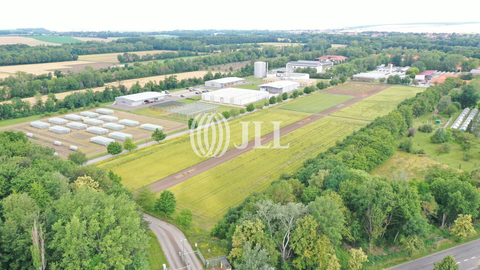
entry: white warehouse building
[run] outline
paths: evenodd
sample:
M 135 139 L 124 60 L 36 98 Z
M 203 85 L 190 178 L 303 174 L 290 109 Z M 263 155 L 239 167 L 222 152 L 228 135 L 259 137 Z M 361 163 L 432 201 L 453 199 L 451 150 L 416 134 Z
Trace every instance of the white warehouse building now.
M 116 105 L 136 106 L 151 102 L 154 102 L 161 101 L 165 100 L 165 95 L 164 93 L 154 92 L 142 92 L 144 93 L 140 93 L 116 97 L 115 100 Z
M 256 101 L 269 99 L 270 96 L 268 92 L 262 91 L 251 90 L 235 88 L 228 88 L 222 89 L 217 91 L 209 92 L 202 94 L 202 100 L 204 101 L 235 105 L 245 105 Z
M 333 63 L 323 63 L 319 61 L 315 61 L 299 60 L 300 61 L 296 61 L 288 62 L 286 65 L 287 72 L 294 72 L 298 68 L 314 68 L 317 70 L 317 74 L 322 72 L 324 68 L 322 67 L 326 66 L 327 68 L 333 66 Z
M 265 91 L 275 95 L 290 92 L 299 89 L 301 83 L 292 81 L 287 81 L 281 80 L 283 81 L 277 81 L 269 83 L 259 85 L 261 91 Z
M 228 77 L 224 78 L 207 81 L 205 82 L 205 86 L 209 87 L 220 88 L 226 88 L 237 85 L 241 84 L 246 81 L 244 80 L 246 79 L 235 77 Z

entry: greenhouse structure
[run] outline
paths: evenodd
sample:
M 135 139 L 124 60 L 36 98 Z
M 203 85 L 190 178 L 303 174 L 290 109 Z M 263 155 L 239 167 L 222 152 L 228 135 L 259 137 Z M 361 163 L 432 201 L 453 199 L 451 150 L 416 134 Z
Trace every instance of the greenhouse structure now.
M 68 148 L 73 151 L 77 151 L 79 149 L 77 148 L 79 147 L 75 146 L 72 145 Z
M 105 121 L 106 122 L 114 122 L 118 121 L 118 117 L 105 115 L 103 115 L 101 116 L 97 119 Z
M 66 134 L 71 132 L 70 128 L 59 126 L 54 126 L 49 128 L 49 131 L 59 134 Z
M 73 114 L 67 114 L 69 115 L 65 115 L 65 118 L 69 120 L 76 121 L 81 121 L 84 117 L 79 115 Z
M 88 132 L 93 133 L 99 135 L 104 135 L 109 133 L 109 130 L 104 128 L 96 127 L 90 127 L 85 130 Z
M 86 111 L 82 112 L 80 112 L 80 115 L 86 117 L 95 118 L 99 116 L 99 114 L 94 112 Z
M 103 125 L 104 123 L 104 121 L 96 119 L 85 119 L 83 122 L 86 124 L 90 125 L 95 126 Z
M 119 132 L 111 132 L 113 133 L 109 133 L 108 137 L 110 138 L 119 140 L 124 141 L 128 138 L 132 138 L 133 140 L 133 135 L 125 133 Z
M 62 142 L 58 141 L 54 141 L 54 145 L 58 146 L 62 146 Z
M 107 123 L 103 125 L 103 127 L 111 130 L 116 130 L 116 131 L 125 129 L 125 126 L 123 125 L 112 123 Z
M 107 146 L 111 143 L 116 141 L 115 140 L 108 138 L 100 136 L 95 136 L 97 137 L 92 137 L 90 140 L 90 142 L 106 146 Z
M 123 125 L 132 127 L 137 126 L 140 124 L 138 121 L 131 120 L 127 119 L 123 119 L 119 121 L 118 122 L 118 123 Z
M 32 138 L 33 136 L 33 134 L 31 133 L 26 133 L 25 135 L 28 137 Z
M 67 124 L 67 127 L 70 128 L 78 130 L 82 130 L 87 128 L 88 126 L 88 125 L 81 123 L 76 122 L 72 122 Z
M 50 127 L 50 124 L 42 121 L 33 121 L 35 122 L 31 122 L 30 125 L 35 128 L 42 129 L 46 129 Z
M 114 110 L 107 109 L 101 108 L 100 109 L 96 109 L 96 113 L 97 113 L 105 115 L 114 114 Z
M 64 125 L 68 123 L 68 120 L 56 117 L 52 117 L 54 118 L 50 118 L 49 117 L 48 122 L 56 125 Z
M 219 109 L 219 105 L 210 104 L 199 102 L 178 106 L 173 107 L 163 110 L 163 116 L 175 118 L 185 120 L 192 118 L 199 114 L 204 113 L 216 113 Z M 223 90 L 218 90 L 221 91 Z
M 163 126 L 156 125 L 150 124 L 146 123 L 148 124 L 144 124 L 140 126 L 140 130 L 141 129 L 152 131 L 155 131 L 157 129 L 161 131 L 163 131 Z

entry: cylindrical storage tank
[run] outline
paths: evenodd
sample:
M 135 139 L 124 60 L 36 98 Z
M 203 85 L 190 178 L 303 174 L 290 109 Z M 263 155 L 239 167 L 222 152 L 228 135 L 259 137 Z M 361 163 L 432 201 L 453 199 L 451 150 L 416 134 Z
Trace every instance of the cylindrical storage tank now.
M 267 63 L 265 62 L 255 62 L 254 65 L 254 77 L 257 78 L 265 78 L 267 73 Z

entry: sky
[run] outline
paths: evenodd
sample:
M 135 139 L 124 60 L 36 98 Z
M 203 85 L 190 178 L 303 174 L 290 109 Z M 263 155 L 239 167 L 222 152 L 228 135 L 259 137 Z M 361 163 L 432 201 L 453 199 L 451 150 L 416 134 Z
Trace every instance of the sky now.
M 254 0 L 230 1 L 213 0 L 193 1 L 178 0 L 168 1 L 163 0 L 151 1 L 142 0 L 128 1 L 94 0 L 73 1 L 63 0 L 14 0 L 1 3 L 0 29 L 33 28 L 44 28 L 55 31 L 154 31 L 184 29 L 198 30 L 203 29 L 248 29 L 271 30 L 328 29 L 362 25 L 408 23 L 480 21 L 478 14 L 478 0 L 468 0 L 462 1 L 461 7 L 452 7 L 453 1 L 449 6 L 442 1 L 416 0 L 345 0 L 341 1 L 317 0 L 290 1 Z

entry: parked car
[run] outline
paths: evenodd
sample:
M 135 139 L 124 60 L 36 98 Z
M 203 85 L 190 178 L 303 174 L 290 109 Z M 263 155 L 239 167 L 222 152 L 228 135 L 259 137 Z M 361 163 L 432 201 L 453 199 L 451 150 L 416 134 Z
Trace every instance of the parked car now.
M 180 97 L 184 97 L 186 96 L 182 94 L 181 96 L 180 94 Z
M 163 91 L 166 93 L 164 94 L 168 94 L 171 93 L 167 90 Z
M 197 91 L 197 92 L 194 93 L 196 94 L 201 94 L 201 93 Z

